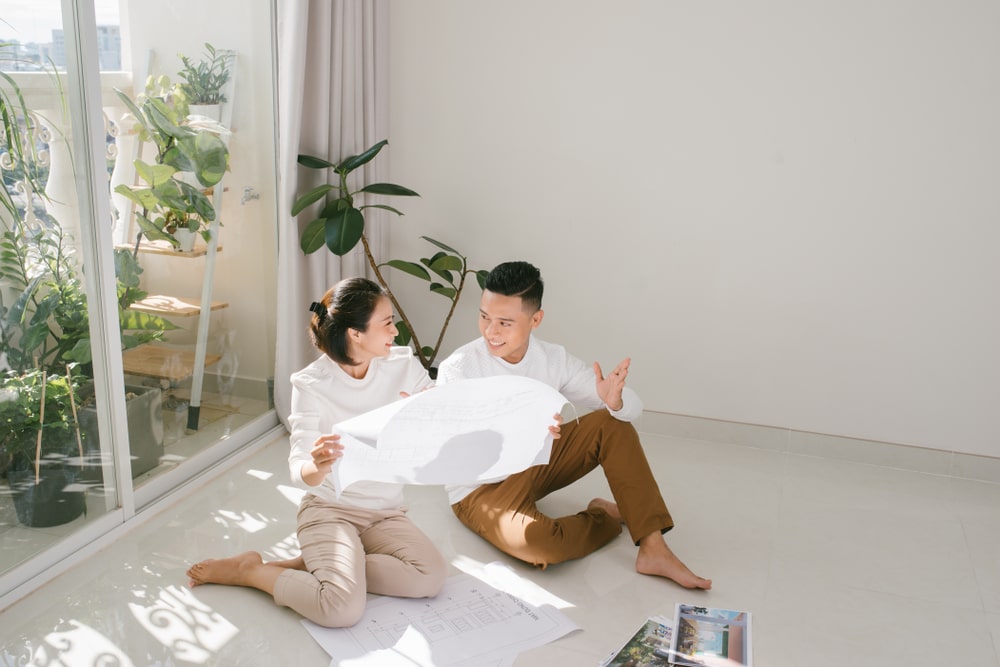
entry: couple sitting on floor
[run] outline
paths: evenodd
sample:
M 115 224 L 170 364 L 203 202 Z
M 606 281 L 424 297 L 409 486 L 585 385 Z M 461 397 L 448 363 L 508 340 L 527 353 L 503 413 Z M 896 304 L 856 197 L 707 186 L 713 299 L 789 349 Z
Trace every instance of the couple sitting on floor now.
M 311 310 L 310 337 L 322 356 L 290 378 L 293 384 L 289 465 L 293 481 L 308 491 L 298 507 L 298 537 L 302 555 L 290 560 L 265 562 L 257 551 L 198 563 L 187 571 L 191 586 L 208 583 L 253 587 L 273 596 L 274 601 L 327 628 L 355 625 L 364 612 L 367 593 L 405 597 L 434 597 L 444 585 L 448 565 L 432 542 L 404 513 L 401 485 L 362 481 L 345 488 L 339 499 L 328 475 L 343 449 L 333 425 L 431 386 L 433 382 L 409 349 L 392 345 L 397 334 L 390 301 L 380 286 L 364 278 L 340 280 Z M 457 349 L 438 369 L 437 384 L 497 375 L 527 376 L 552 386 L 577 407 L 592 411 L 573 423 L 563 424 L 558 414 L 549 430 L 555 436 L 550 461 L 487 484 L 447 488 L 451 508 L 464 525 L 505 553 L 540 567 L 582 557 L 613 540 L 625 525 L 638 549 L 635 568 L 639 573 L 665 577 L 686 588 L 709 589 L 712 581 L 695 575 L 668 547 L 662 535 L 674 526 L 631 421 L 641 416 L 642 404 L 636 393 L 625 386 L 630 360 L 625 358 L 606 377 L 597 363 L 590 367 L 560 346 L 536 339 L 531 332 L 541 324 L 543 283 L 538 269 L 526 262 L 506 262 L 495 267 L 487 277 L 480 306 L 480 338 Z M 600 464 L 615 500 L 596 498 L 575 515 L 553 518 L 537 510 L 536 501 L 584 476 Z

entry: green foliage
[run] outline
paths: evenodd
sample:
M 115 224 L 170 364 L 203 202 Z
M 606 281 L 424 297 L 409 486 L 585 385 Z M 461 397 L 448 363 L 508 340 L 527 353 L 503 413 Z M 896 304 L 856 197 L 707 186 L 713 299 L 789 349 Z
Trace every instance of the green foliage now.
M 482 289 L 487 272 L 468 268 L 467 258 L 456 250 L 440 242 L 425 236 L 420 237 L 438 248 L 439 252 L 428 258 L 421 258 L 419 262 L 393 259 L 378 264 L 373 256 L 365 234 L 364 209 L 375 208 L 403 215 L 399 210 L 384 204 L 355 204 L 356 195 L 403 196 L 420 196 L 414 190 L 391 183 L 377 183 L 364 186 L 352 192 L 347 178 L 355 170 L 371 161 L 389 142 L 382 140 L 358 155 L 352 155 L 336 163 L 314 156 L 299 154 L 297 163 L 308 169 L 333 172 L 331 179 L 336 182 L 322 184 L 300 195 L 293 203 L 291 214 L 296 216 L 319 204 L 318 215 L 306 223 L 300 238 L 300 247 L 305 254 L 314 253 L 324 246 L 335 255 L 342 256 L 354 249 L 361 241 L 368 262 L 377 280 L 387 292 L 400 318 L 396 325 L 399 332 L 395 342 L 399 345 L 412 345 L 423 366 L 430 369 L 440 349 L 446 331 L 465 285 L 466 276 L 473 273 Z M 429 291 L 447 298 L 451 304 L 434 346 L 421 345 L 409 319 L 382 275 L 383 267 L 389 267 L 428 282 Z
M 41 192 L 43 188 L 39 184 L 45 182 L 48 169 L 40 164 L 34 143 L 27 139 L 34 133 L 26 131 L 34 122 L 17 83 L 6 71 L 0 71 L 0 154 L 6 154 L 8 165 L 4 169 L 4 182 L 0 184 L 0 213 L 5 213 L 7 218 L 15 218 L 19 216 L 19 206 L 7 188 L 8 182 L 14 180 L 27 181 L 34 192 Z M 7 49 L 12 43 L 0 40 L 0 60 L 10 60 Z
M 178 54 L 183 64 L 183 68 L 178 73 L 178 77 L 185 81 L 180 85 L 190 104 L 219 104 L 227 102 L 223 90 L 231 75 L 232 52 L 223 50 L 216 50 L 210 43 L 205 43 L 206 52 L 200 60 L 196 62 L 184 55 Z
M 75 409 L 79 405 L 80 389 L 85 379 L 74 364 L 66 365 L 60 374 L 36 368 L 26 372 L 6 371 L 0 378 L 0 460 L 4 464 L 12 462 L 35 462 L 47 458 L 71 455 L 81 444 L 73 435 L 79 432 Z
M 0 235 L 0 281 L 11 288 L 15 300 L 8 306 L 0 292 L 0 352 L 6 355 L 7 362 L 15 371 L 26 372 L 32 369 L 57 369 L 67 362 L 87 364 L 91 361 L 91 344 L 86 295 L 72 247 L 59 225 L 51 223 L 32 228 L 21 221 Z M 129 307 L 147 295 L 139 287 L 139 276 L 142 270 L 130 252 L 118 248 L 115 252 L 119 316 L 123 350 L 162 338 L 164 332 L 177 327 L 162 317 L 130 311 Z
M 133 117 L 140 141 L 152 143 L 156 151 L 154 162 L 148 163 L 139 158 L 135 163 L 136 172 L 144 186 L 118 185 L 114 191 L 136 204 L 136 220 L 139 227 L 139 240 L 144 235 L 151 240 L 163 240 L 178 248 L 180 244 L 173 234 L 180 229 L 200 233 L 206 241 L 210 240 L 209 224 L 216 219 L 216 211 L 207 190 L 218 184 L 229 168 L 229 149 L 220 135 L 228 132 L 224 127 L 212 121 L 194 121 L 188 116 L 189 102 L 179 85 L 172 86 L 168 77 L 147 80 L 146 91 L 134 100 L 120 90 L 115 91 Z

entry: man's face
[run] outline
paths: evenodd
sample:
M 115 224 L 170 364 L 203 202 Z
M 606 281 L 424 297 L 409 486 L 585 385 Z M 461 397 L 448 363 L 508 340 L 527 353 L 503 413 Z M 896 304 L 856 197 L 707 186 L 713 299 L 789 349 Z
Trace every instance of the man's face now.
M 484 290 L 481 300 L 479 326 L 490 353 L 510 363 L 518 363 L 523 359 L 528 347 L 531 331 L 539 325 L 543 316 L 543 311 L 539 309 L 531 314 L 523 309 L 521 296 L 507 296 Z

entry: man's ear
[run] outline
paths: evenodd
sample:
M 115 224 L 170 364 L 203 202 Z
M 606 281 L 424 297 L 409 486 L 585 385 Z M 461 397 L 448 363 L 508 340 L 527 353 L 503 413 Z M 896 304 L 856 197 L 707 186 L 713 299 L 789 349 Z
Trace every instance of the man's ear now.
M 531 329 L 537 328 L 540 324 L 544 316 L 544 312 L 541 308 L 532 315 L 531 320 Z

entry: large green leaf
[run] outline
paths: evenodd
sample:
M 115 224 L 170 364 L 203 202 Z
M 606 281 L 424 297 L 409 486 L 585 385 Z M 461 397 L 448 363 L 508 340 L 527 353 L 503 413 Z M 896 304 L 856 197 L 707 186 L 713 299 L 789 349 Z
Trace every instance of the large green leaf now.
M 382 140 L 359 155 L 347 157 L 336 168 L 337 172 L 344 174 L 348 173 L 372 160 L 383 147 L 388 144 L 388 140 Z
M 418 193 L 410 189 L 399 185 L 388 183 L 374 183 L 361 188 L 358 192 L 381 195 L 404 196 L 420 196 Z
M 134 164 L 137 175 L 144 181 L 154 188 L 172 179 L 172 176 L 178 171 L 177 167 L 167 164 L 150 164 L 137 159 Z
M 394 340 L 395 345 L 404 346 L 409 344 L 412 338 L 412 334 L 406 324 L 401 320 L 396 323 L 397 331 L 397 335 Z
M 160 227 L 143 215 L 137 213 L 136 221 L 143 234 L 151 241 L 160 240 L 168 241 L 175 247 L 179 246 L 178 241 L 171 235 L 163 232 Z
M 461 253 L 447 245 L 427 236 L 421 236 L 421 238 L 429 242 L 446 251 L 462 257 Z
M 115 192 L 123 196 L 144 209 L 150 210 L 156 207 L 159 200 L 150 188 L 132 188 L 125 184 L 120 184 L 115 188 Z
M 325 239 L 326 245 L 335 255 L 343 256 L 357 245 L 364 231 L 364 217 L 357 209 L 350 207 L 336 213 L 334 217 L 326 219 Z
M 179 125 L 175 120 L 176 113 L 161 99 L 153 97 L 147 99 L 143 106 L 146 115 L 150 122 L 161 134 L 178 139 L 194 135 L 195 131 L 191 128 Z
M 202 186 L 207 188 L 216 185 L 222 178 L 228 169 L 229 163 L 229 151 L 224 142 L 219 136 L 207 131 L 203 131 L 180 140 L 179 145 L 182 151 L 188 158 L 191 164 L 187 171 L 192 171 Z
M 442 295 L 452 300 L 454 300 L 457 293 L 456 289 L 452 287 L 448 287 L 439 283 L 432 283 L 429 288 L 431 292 Z
M 461 271 L 464 267 L 463 261 L 458 257 L 451 255 L 439 255 L 431 263 L 430 268 L 436 272 L 453 271 Z
M 326 218 L 317 218 L 308 224 L 302 234 L 300 240 L 300 246 L 304 254 L 311 254 L 323 246 L 325 242 L 325 236 Z
M 367 208 L 376 208 L 386 210 L 394 213 L 400 216 L 404 216 L 402 212 L 390 206 L 381 204 L 373 204 L 360 207 L 359 210 L 363 210 Z
M 323 184 L 305 193 L 294 202 L 291 212 L 291 216 L 296 216 L 304 209 L 321 199 L 330 191 L 336 187 L 329 184 Z
M 119 98 L 138 123 L 145 125 L 144 124 L 144 116 L 138 107 L 128 95 L 119 89 L 115 88 L 115 92 Z M 145 128 L 148 130 L 152 128 Z
M 299 154 L 297 160 L 299 164 L 307 168 L 316 169 L 335 168 L 336 165 L 324 159 L 317 157 L 304 154 Z
M 424 267 L 416 263 L 403 260 L 390 260 L 385 264 L 426 281 L 431 281 L 430 275 Z

